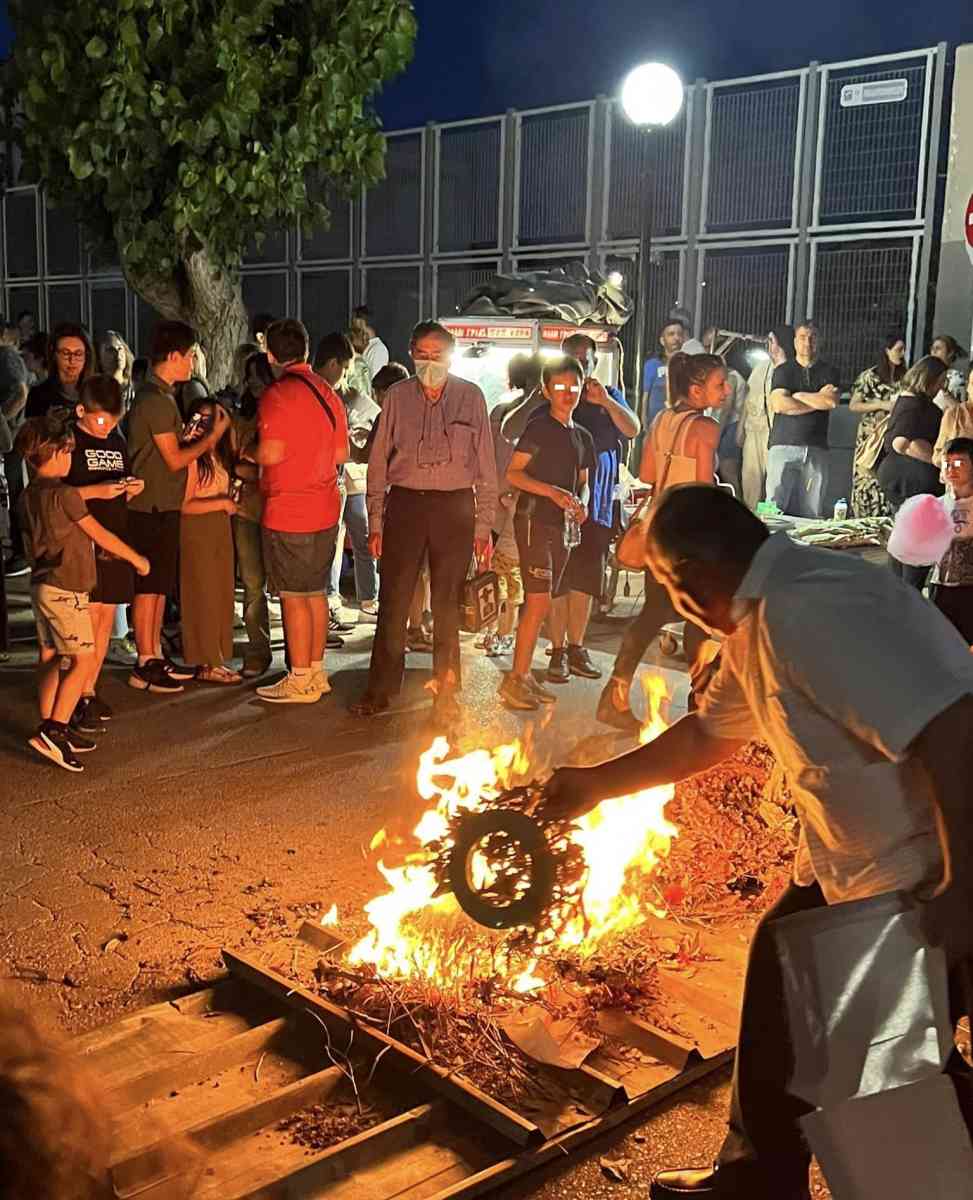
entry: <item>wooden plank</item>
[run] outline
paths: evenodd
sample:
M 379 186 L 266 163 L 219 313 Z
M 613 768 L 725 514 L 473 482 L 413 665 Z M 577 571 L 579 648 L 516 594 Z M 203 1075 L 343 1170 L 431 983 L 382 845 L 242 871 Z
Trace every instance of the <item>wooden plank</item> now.
M 353 1018 L 349 1013 L 266 968 L 235 952 L 223 951 L 223 958 L 230 970 L 292 1007 L 312 1012 L 324 1023 L 354 1030 L 357 1038 L 367 1044 L 374 1051 L 381 1052 L 412 1065 L 415 1079 L 462 1106 L 466 1111 L 519 1145 L 536 1145 L 544 1142 L 544 1135 L 537 1125 L 500 1103 L 477 1088 L 377 1029 Z
M 620 1009 L 604 1009 L 598 1013 L 598 1026 L 604 1033 L 634 1047 L 646 1055 L 681 1071 L 688 1065 L 701 1059 L 699 1051 L 692 1043 L 673 1034 L 660 1030 L 635 1016 Z
M 200 1123 L 182 1133 L 181 1137 L 186 1145 L 213 1154 L 255 1134 L 312 1104 L 324 1100 L 340 1087 L 345 1077 L 340 1068 L 332 1067 L 307 1076 L 273 1092 L 262 1099 Z M 161 1188 L 171 1180 L 198 1167 L 199 1159 L 182 1155 L 174 1158 L 170 1152 L 171 1138 L 167 1136 L 141 1150 L 136 1154 L 112 1165 L 112 1177 L 116 1196 L 122 1200 Z
M 119 1086 L 109 1091 L 107 1099 L 112 1111 L 122 1111 L 145 1103 L 154 1097 L 195 1084 L 230 1067 L 254 1060 L 277 1040 L 288 1027 L 288 1019 L 282 1016 L 178 1061 L 127 1080 Z
M 194 1200 L 241 1200 L 259 1195 L 286 1179 L 286 1193 L 292 1196 L 319 1195 L 321 1187 L 330 1181 L 345 1178 L 360 1167 L 375 1163 L 417 1143 L 426 1135 L 428 1127 L 439 1107 L 434 1104 L 424 1104 L 329 1149 L 309 1155 L 303 1147 L 288 1143 L 272 1147 L 264 1138 L 251 1138 L 244 1144 L 236 1143 L 207 1163 L 207 1174 L 193 1193 Z

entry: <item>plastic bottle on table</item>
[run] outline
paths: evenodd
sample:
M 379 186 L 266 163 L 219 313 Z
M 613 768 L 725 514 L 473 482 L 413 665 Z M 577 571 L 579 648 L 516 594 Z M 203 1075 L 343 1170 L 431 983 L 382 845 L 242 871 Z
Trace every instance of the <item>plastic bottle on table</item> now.
M 836 501 L 834 508 L 833 519 L 840 522 L 846 520 L 848 516 L 848 503 L 847 499 L 843 498 Z

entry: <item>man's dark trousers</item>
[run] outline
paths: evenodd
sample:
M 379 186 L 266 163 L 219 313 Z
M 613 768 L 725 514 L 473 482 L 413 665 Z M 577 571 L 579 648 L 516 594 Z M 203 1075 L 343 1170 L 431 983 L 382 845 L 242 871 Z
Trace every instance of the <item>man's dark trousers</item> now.
M 374 697 L 389 698 L 400 691 L 403 678 L 408 614 L 424 556 L 428 550 L 434 627 L 433 672 L 442 690 L 460 686 L 459 617 L 460 593 L 473 556 L 475 505 L 472 488 L 455 491 L 423 491 L 392 487 L 387 497 L 383 528 L 378 621 L 371 659 L 368 692 Z

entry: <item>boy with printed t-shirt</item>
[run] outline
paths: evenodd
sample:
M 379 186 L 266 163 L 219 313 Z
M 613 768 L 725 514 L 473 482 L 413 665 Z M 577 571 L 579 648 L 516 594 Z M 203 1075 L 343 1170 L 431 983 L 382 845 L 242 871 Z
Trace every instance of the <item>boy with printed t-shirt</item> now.
M 585 381 L 584 369 L 576 359 L 567 356 L 549 361 L 542 372 L 542 385 L 550 410 L 535 415 L 518 442 L 507 472 L 507 483 L 520 491 L 515 520 L 515 531 L 526 598 L 518 626 L 513 669 L 500 686 L 499 697 L 508 707 L 523 711 L 536 710 L 541 703 L 554 703 L 555 697 L 535 681 L 530 670 L 540 628 L 550 609 L 552 597 L 562 595 L 562 581 L 571 551 L 565 535 L 568 517 L 582 524 L 587 518 L 586 499 L 589 471 L 596 469 L 597 461 L 590 433 L 571 420 Z
M 93 750 L 96 743 L 69 725 L 91 670 L 95 644 L 88 599 L 97 582 L 94 545 L 130 563 L 141 577 L 148 576 L 151 564 L 93 518 L 77 489 L 63 482 L 70 470 L 74 441 L 70 413 L 55 410 L 46 416 L 28 420 L 18 435 L 16 447 L 34 474 L 21 499 L 24 536 L 31 568 L 31 594 L 40 652 L 38 684 L 41 725 L 29 741 L 30 747 L 64 769 L 79 773 L 83 768 L 76 754 Z M 62 658 L 71 662 L 65 673 L 60 671 Z
M 950 548 L 934 569 L 930 580 L 931 596 L 936 606 L 959 631 L 967 643 L 973 646 L 973 439 L 957 438 L 947 444 L 943 458 L 943 475 L 949 490 L 945 503 L 952 517 L 955 536 Z

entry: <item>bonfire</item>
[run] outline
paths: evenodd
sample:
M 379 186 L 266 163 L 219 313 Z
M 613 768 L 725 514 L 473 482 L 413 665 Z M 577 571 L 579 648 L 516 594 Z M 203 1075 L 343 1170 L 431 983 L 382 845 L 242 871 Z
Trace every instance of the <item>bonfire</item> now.
M 364 905 L 370 931 L 357 942 L 323 959 L 316 968 L 316 986 L 338 1004 L 509 1103 L 528 1102 L 542 1086 L 535 1060 L 565 1066 L 599 1043 L 598 1014 L 607 1007 L 650 1016 L 659 962 L 683 964 L 701 956 L 692 921 L 705 916 L 698 904 L 689 920 L 679 912 L 693 909 L 692 865 L 681 859 L 677 883 L 664 870 L 680 831 L 665 812 L 676 794 L 670 785 L 606 800 L 587 816 L 556 831 L 552 843 L 562 862 L 570 864 L 567 881 L 536 927 L 499 932 L 472 923 L 443 882 L 456 823 L 464 814 L 489 811 L 513 789 L 529 797 L 534 773 L 528 741 L 457 754 L 439 737 L 420 758 L 415 784 L 426 807 L 406 843 L 380 829 L 369 847 L 388 888 Z M 503 852 L 486 840 L 469 859 L 473 885 L 487 889 L 499 879 Z M 642 743 L 657 737 L 667 727 L 661 713 L 667 690 L 660 677 L 646 677 L 648 712 Z M 776 808 L 772 855 L 785 862 L 791 840 L 784 810 Z M 337 926 L 339 913 L 333 905 L 321 924 Z M 694 858 L 700 857 L 700 831 L 694 830 Z M 717 887 L 721 895 L 733 895 L 729 879 Z M 666 919 L 668 936 L 659 938 L 660 919 Z M 532 868 L 529 859 L 520 864 L 526 877 Z

